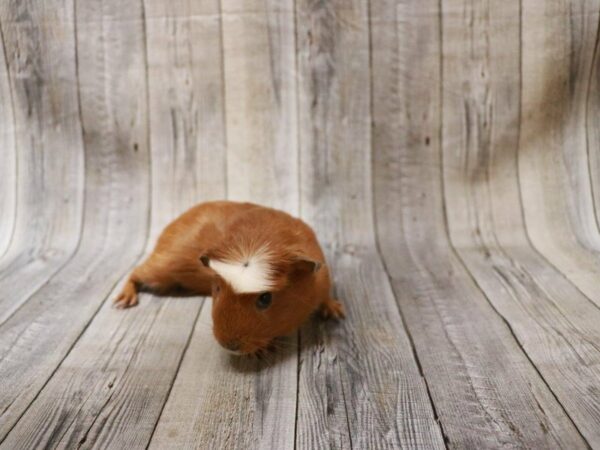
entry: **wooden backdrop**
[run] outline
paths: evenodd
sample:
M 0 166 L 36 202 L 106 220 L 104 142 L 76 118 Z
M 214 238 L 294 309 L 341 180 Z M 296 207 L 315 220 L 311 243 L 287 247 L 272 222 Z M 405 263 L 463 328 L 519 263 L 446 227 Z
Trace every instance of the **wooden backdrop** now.
M 0 4 L 0 448 L 241 448 L 275 449 L 352 448 L 600 448 L 600 79 L 599 40 L 600 0 L 3 0 Z M 111 300 L 126 274 L 152 247 L 159 232 L 177 214 L 199 201 L 224 198 L 253 201 L 290 211 L 314 225 L 326 250 L 348 318 L 340 324 L 311 321 L 269 363 L 229 358 L 212 338 L 209 299 L 142 297 L 140 306 L 123 312 L 111 309 Z

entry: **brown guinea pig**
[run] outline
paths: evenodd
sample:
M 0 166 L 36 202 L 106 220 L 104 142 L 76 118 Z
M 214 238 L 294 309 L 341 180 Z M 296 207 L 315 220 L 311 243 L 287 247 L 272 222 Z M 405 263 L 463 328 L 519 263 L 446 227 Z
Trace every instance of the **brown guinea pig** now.
M 283 212 L 249 203 L 219 201 L 199 204 L 186 212 L 166 227 L 161 235 L 153 252 L 143 264 L 135 268 L 115 302 L 118 307 L 124 308 L 137 305 L 137 292 L 144 288 L 156 293 L 165 294 L 182 290 L 190 294 L 212 295 L 213 332 L 218 342 L 225 348 L 237 354 L 250 354 L 267 348 L 276 337 L 288 335 L 296 330 L 314 311 L 319 310 L 324 317 L 343 318 L 342 304 L 330 297 L 331 286 L 329 272 L 315 234 L 307 224 Z

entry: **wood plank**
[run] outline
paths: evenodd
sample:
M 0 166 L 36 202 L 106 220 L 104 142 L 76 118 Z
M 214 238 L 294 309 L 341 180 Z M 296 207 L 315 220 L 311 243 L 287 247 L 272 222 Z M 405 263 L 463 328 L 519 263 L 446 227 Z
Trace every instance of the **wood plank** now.
M 151 244 L 168 223 L 186 209 L 201 201 L 221 199 L 226 196 L 225 176 L 226 172 L 224 97 L 221 33 L 218 0 L 180 0 L 167 2 L 160 0 L 144 0 L 148 48 L 150 115 L 150 128 L 152 147 L 152 217 Z
M 477 178 L 474 169 L 464 175 L 461 171 L 468 156 L 470 167 L 481 160 L 485 171 L 487 160 L 475 152 L 485 150 L 486 136 L 476 135 L 490 108 L 486 104 L 490 90 L 481 79 L 482 70 L 497 77 L 503 101 L 493 118 L 501 122 L 509 111 L 518 110 L 518 101 L 509 96 L 513 57 L 518 61 L 518 24 L 507 5 L 488 5 L 493 11 L 472 2 L 445 1 L 443 14 L 435 14 L 439 2 L 401 3 L 394 1 L 376 1 L 371 8 L 373 35 L 373 106 L 374 190 L 379 242 L 400 306 L 413 340 L 448 446 L 457 448 L 540 447 L 585 448 L 585 443 L 512 335 L 511 330 L 488 302 L 450 246 L 445 225 L 446 211 L 458 243 L 476 245 L 463 236 L 474 212 L 470 205 L 459 204 L 465 196 L 455 185 L 460 182 L 479 194 L 486 173 Z M 496 39 L 506 54 L 499 54 L 496 48 L 487 49 L 482 34 L 497 32 L 494 26 L 503 26 L 502 39 Z M 443 148 L 448 207 L 444 206 L 440 150 Z M 489 70 L 482 55 L 490 55 L 499 66 Z M 440 63 L 441 44 L 444 48 L 443 80 Z M 465 124 L 465 111 L 472 121 Z M 493 23 L 486 22 L 486 17 L 495 18 Z M 498 160 L 499 171 L 505 167 Z M 501 141 L 509 146 L 510 138 Z M 441 130 L 443 105 L 443 135 Z M 467 232 L 477 236 L 472 228 Z
M 144 448 L 148 442 L 169 391 L 202 301 L 200 298 L 184 299 L 156 299 L 144 293 L 137 308 L 124 311 L 113 308 L 110 300 L 106 302 L 92 323 L 27 411 L 1 445 L 5 449 L 57 448 Z M 110 296 L 118 294 L 116 289 Z
M 597 100 L 600 94 L 600 80 L 598 59 L 600 50 L 600 25 L 596 30 L 596 40 L 591 56 L 586 52 L 588 56 L 589 72 L 589 78 L 585 96 L 584 105 L 585 110 L 582 110 L 579 117 L 585 128 L 587 157 L 587 161 L 591 186 L 591 192 L 595 216 L 597 223 L 599 218 L 600 204 L 600 156 L 598 152 L 594 150 L 600 141 L 600 128 L 595 118 L 600 116 L 600 104 Z M 600 15 L 599 7 L 595 10 L 587 11 L 587 15 L 592 17 Z M 590 39 L 586 38 L 584 45 L 589 46 Z M 595 29 L 592 23 L 591 30 Z M 586 33 L 586 37 L 590 35 Z
M 230 199 L 250 200 L 296 213 L 298 209 L 295 84 L 293 65 L 294 45 L 294 22 L 292 2 L 263 2 L 222 1 L 223 60 L 225 85 L 227 140 L 227 176 L 223 177 Z M 288 338 L 282 349 L 266 361 L 258 361 L 227 355 L 216 343 L 212 334 L 210 304 L 205 304 L 169 398 L 152 439 L 150 448 L 293 448 L 297 389 L 297 343 L 295 337 Z M 218 13 L 216 2 L 204 1 L 201 15 L 208 18 Z M 216 27 L 219 23 L 209 22 Z
M 146 446 L 150 440 L 170 390 L 202 304 L 202 299 L 158 299 L 143 295 L 141 304 L 135 309 L 124 312 L 112 310 L 105 305 L 7 440 L 8 445 L 52 445 L 69 448 L 75 445 L 126 448 Z M 195 68 L 214 64 L 214 57 L 219 57 L 219 21 L 207 10 L 205 20 L 198 20 L 198 10 L 188 11 L 192 16 L 191 20 L 166 15 L 157 2 L 148 2 L 145 6 L 149 62 L 148 77 L 151 96 L 152 185 L 153 199 L 151 245 L 165 224 L 181 211 L 207 196 L 221 196 L 224 191 L 224 156 L 214 152 L 223 147 L 224 133 L 221 101 L 218 94 L 222 78 L 219 64 L 212 72 L 204 71 L 201 78 Z M 126 22 L 116 21 L 117 31 L 125 39 L 123 46 L 135 46 L 139 54 L 144 54 L 139 37 L 143 25 L 140 8 Z M 82 21 L 97 22 L 99 17 L 106 21 L 116 20 L 116 4 L 105 5 L 102 11 L 87 10 L 82 16 Z M 214 41 L 216 49 L 208 45 L 190 53 L 190 42 L 202 37 Z M 178 37 L 170 42 L 172 46 L 165 45 L 164 37 L 167 32 Z M 89 357 L 95 354 L 108 355 L 94 364 Z M 133 34 L 125 32 L 129 22 L 137 24 Z M 47 419 L 48 410 L 53 410 L 52 420 Z M 183 90 L 181 95 L 174 95 L 175 88 Z
M 11 441 L 41 431 L 39 426 L 48 409 L 30 405 L 42 390 L 54 372 L 73 346 L 118 280 L 139 256 L 146 239 L 149 194 L 146 90 L 144 70 L 143 32 L 139 5 L 127 11 L 133 20 L 113 20 L 123 17 L 117 2 L 100 4 L 78 4 L 75 17 L 67 15 L 66 23 L 71 25 L 76 18 L 79 32 L 76 37 L 81 113 L 85 134 L 86 184 L 78 189 L 86 192 L 84 230 L 78 251 L 68 264 L 0 327 L 0 412 L 0 440 L 4 439 L 26 410 L 22 424 L 9 437 Z M 71 46 L 63 44 L 64 32 L 46 36 L 45 45 L 55 49 L 55 65 L 62 61 L 58 48 L 68 57 Z M 60 414 L 72 417 L 77 411 L 64 404 Z M 49 133 L 56 133 L 53 122 L 45 125 Z M 52 435 L 40 434 L 41 441 L 53 439 Z M 49 18 L 54 18 L 54 12 L 39 10 Z M 70 174 L 53 180 L 58 185 Z M 47 384 L 45 392 L 56 385 Z
M 443 440 L 391 289 L 379 256 L 375 251 L 371 198 L 370 129 L 371 125 L 369 61 L 369 22 L 367 1 L 318 3 L 300 0 L 297 4 L 300 120 L 302 207 L 302 216 L 316 226 L 317 232 L 326 249 L 335 284 L 335 293 L 346 307 L 347 319 L 339 324 L 311 322 L 301 331 L 301 357 L 296 444 L 300 448 L 444 448 Z
M 369 191 L 370 165 L 367 151 L 370 147 L 369 86 L 369 71 L 363 69 L 369 65 L 368 21 L 365 2 L 357 0 L 345 3 L 338 1 L 325 4 L 303 0 L 297 3 L 298 43 L 298 71 L 301 83 L 299 91 L 299 113 L 301 152 L 302 215 L 319 226 L 319 238 L 327 245 L 338 243 L 337 248 L 349 243 L 364 250 L 373 247 L 372 218 L 369 214 L 371 206 L 371 196 Z
M 466 47 L 453 58 L 445 58 L 447 84 L 470 86 L 462 99 L 450 93 L 444 97 L 444 137 L 454 138 L 451 145 L 444 148 L 447 211 L 452 239 L 463 246 L 459 252 L 493 305 L 508 323 L 527 354 L 575 424 L 590 443 L 598 442 L 599 419 L 598 400 L 588 394 L 600 388 L 599 371 L 593 368 L 600 362 L 600 349 L 592 343 L 600 339 L 600 331 L 594 324 L 600 323 L 600 310 L 594 305 L 558 271 L 531 248 L 525 231 L 519 195 L 517 160 L 519 129 L 512 125 L 520 120 L 519 89 L 520 48 L 518 19 L 520 12 L 516 5 L 512 11 L 504 7 L 474 9 L 474 14 L 478 19 L 472 27 L 474 39 L 483 33 L 499 37 L 490 39 L 489 46 Z M 457 41 L 466 41 L 471 32 L 461 19 L 444 28 L 464 37 Z M 484 17 L 494 17 L 497 21 L 485 21 Z
M 594 149 L 598 143 L 594 133 L 597 125 L 589 115 L 591 106 L 598 104 L 598 99 L 591 94 L 591 83 L 597 71 L 597 38 L 599 30 L 598 19 L 600 4 L 597 0 L 565 3 L 558 1 L 547 1 L 542 7 L 534 1 L 523 1 L 523 23 L 532 24 L 523 29 L 523 57 L 522 118 L 519 156 L 519 172 L 527 227 L 534 246 L 596 304 L 600 307 L 600 294 L 597 288 L 597 280 L 600 275 L 598 215 L 595 205 L 596 199 L 591 185 L 598 175 Z
M 17 170 L 2 183 L 17 182 L 9 191 L 6 206 L 16 212 L 12 225 L 14 232 L 7 233 L 11 240 L 4 256 L 0 261 L 0 324 L 4 321 L 60 269 L 73 254 L 80 238 L 83 202 L 83 145 L 77 98 L 72 6 L 62 1 L 51 1 L 40 5 L 32 0 L 7 4 L 3 9 L 1 28 L 8 78 L 3 81 L 3 90 L 6 100 L 3 120 L 7 133 L 3 135 L 3 166 L 6 157 L 6 170 Z M 61 155 L 52 159 L 46 155 Z
M 0 19 L 0 38 L 2 45 L 0 49 L 0 123 L 2 127 L 0 131 L 0 144 L 2 164 L 0 168 L 0 209 L 2 213 L 0 219 L 0 260 L 8 248 L 13 236 L 16 215 L 17 177 L 16 128 L 15 117 L 10 78 L 10 74 L 5 47 L 4 30 Z
M 497 310 L 508 323 L 524 350 L 579 431 L 593 448 L 600 442 L 598 433 L 600 420 L 598 412 L 599 399 L 595 394 L 600 387 L 598 364 L 600 360 L 600 349 L 597 344 L 600 338 L 600 332 L 597 325 L 600 321 L 600 311 L 554 268 L 549 268 L 546 262 L 528 249 L 513 249 L 485 247 L 461 252 L 482 288 Z
M 208 300 L 203 308 L 167 403 L 150 444 L 151 449 L 178 448 L 230 448 L 234 449 L 293 448 L 294 421 L 296 406 L 296 375 L 293 371 L 297 361 L 297 344 L 295 338 L 290 338 L 283 349 L 270 357 L 267 361 L 232 356 L 223 351 L 213 338 L 210 305 Z
M 299 196 L 297 186 L 297 116 L 294 17 L 294 2 L 290 0 L 222 0 L 223 26 L 223 40 L 228 158 L 227 169 L 229 199 L 255 201 L 293 213 L 297 212 Z
M 598 0 L 523 2 L 523 6 L 464 1 L 334 0 L 330 2 L 258 0 L 137 0 L 125 12 L 119 2 L 25 1 L 1 6 L 0 97 L 0 149 L 0 207 L 13 212 L 0 218 L 0 355 L 0 448 L 75 447 L 229 448 L 530 447 L 583 448 L 600 445 L 599 352 L 600 295 L 596 291 L 599 246 L 596 141 Z M 210 303 L 198 298 L 157 299 L 143 294 L 139 308 L 123 312 L 109 308 L 116 285 L 171 218 L 195 202 L 227 196 L 233 199 L 258 201 L 300 215 L 315 226 L 325 246 L 338 295 L 349 313 L 344 323 L 310 322 L 268 361 L 232 358 L 219 349 L 211 333 Z M 523 65 L 523 112 L 519 117 L 518 73 Z M 523 55 L 518 55 L 519 33 L 523 36 Z
M 553 322 L 551 337 L 539 346 L 554 346 L 550 358 L 545 348 L 543 374 L 591 446 L 599 445 L 600 404 L 598 374 L 598 326 L 599 296 L 596 288 L 600 267 L 597 255 L 600 248 L 600 237 L 591 185 L 597 174 L 590 176 L 597 169 L 587 160 L 595 142 L 590 140 L 588 109 L 594 101 L 589 92 L 596 57 L 599 2 L 576 2 L 568 7 L 558 2 L 548 2 L 542 10 L 531 2 L 523 2 L 523 20 L 533 25 L 523 32 L 523 118 L 518 157 L 520 185 L 527 229 L 534 246 L 590 300 L 549 286 L 544 276 L 544 293 L 554 302 L 545 315 L 537 320 L 543 324 L 547 320 Z M 511 288 L 519 287 L 510 279 Z M 566 370 L 560 362 L 568 365 Z
M 301 360 L 297 432 L 297 446 L 301 448 L 444 448 L 442 435 L 433 414 L 424 383 L 417 366 L 384 269 L 378 255 L 348 251 L 327 255 L 334 274 L 335 294 L 344 304 L 347 316 L 344 322 L 336 323 L 313 321 L 303 328 L 301 334 Z

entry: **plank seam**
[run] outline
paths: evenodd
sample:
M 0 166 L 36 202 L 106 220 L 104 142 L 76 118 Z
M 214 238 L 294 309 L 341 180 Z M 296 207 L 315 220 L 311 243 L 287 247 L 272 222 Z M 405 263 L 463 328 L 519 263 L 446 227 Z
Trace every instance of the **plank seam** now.
M 420 376 L 423 381 L 428 399 L 431 407 L 432 414 L 442 438 L 445 448 L 448 448 L 449 439 L 444 430 L 434 402 L 432 396 L 429 384 L 423 370 L 414 342 L 412 335 L 409 330 L 406 320 L 399 302 L 399 298 L 394 286 L 388 267 L 380 247 L 379 237 L 377 223 L 377 216 L 375 212 L 376 198 L 373 183 L 374 178 L 373 174 L 375 165 L 373 151 L 373 80 L 372 71 L 373 61 L 372 28 L 371 0 L 367 0 L 369 32 L 368 34 L 369 56 L 369 72 L 370 94 L 369 98 L 370 118 L 370 130 L 371 136 L 370 141 L 371 147 L 370 151 L 371 191 L 371 217 L 373 224 L 373 236 L 376 252 L 384 270 L 389 285 L 394 298 L 396 307 L 400 317 L 402 325 L 406 333 L 417 368 Z M 441 18 L 440 20 L 440 45 L 441 43 Z M 440 1 L 440 16 L 441 14 L 441 0 Z
M 153 207 L 152 203 L 153 195 L 153 180 L 152 147 L 150 127 L 151 126 L 150 111 L 150 98 L 148 44 L 145 0 L 140 0 L 141 7 L 142 29 L 144 57 L 145 80 L 146 114 L 146 135 L 147 157 L 147 165 L 148 183 L 147 187 L 148 203 L 148 208 L 146 230 L 146 235 L 144 248 L 147 248 L 150 242 L 151 230 L 152 211 Z
M 297 167 L 298 205 L 298 216 L 302 217 L 302 152 L 301 148 L 302 141 L 300 129 L 300 118 L 301 114 L 300 95 L 300 84 L 299 55 L 300 49 L 298 31 L 298 16 L 296 0 L 292 0 L 294 21 L 294 46 L 295 50 L 294 54 L 295 76 L 296 116 L 296 120 L 297 124 L 296 129 L 296 163 Z
M 28 295 L 15 310 L 10 313 L 4 320 L 0 321 L 0 327 L 1 327 L 20 311 L 34 296 L 51 282 L 55 277 L 59 275 L 62 271 L 74 258 L 77 254 L 79 250 L 83 233 L 81 229 L 80 231 L 78 241 L 76 246 L 70 255 L 65 262 L 50 275 L 47 280 L 43 282 L 40 286 Z M 83 226 L 83 220 L 82 223 Z
M 294 34 L 294 62 L 296 71 L 295 76 L 296 116 L 297 125 L 296 128 L 296 154 L 297 176 L 297 193 L 298 217 L 302 218 L 302 190 L 301 186 L 302 176 L 302 146 L 301 148 L 302 141 L 300 129 L 300 115 L 301 111 L 300 102 L 299 55 L 300 49 L 298 31 L 298 14 L 296 0 L 292 0 L 293 10 Z M 298 442 L 299 402 L 300 404 L 300 377 L 302 366 L 301 354 L 302 350 L 301 329 L 297 331 L 297 359 L 296 382 L 296 399 L 294 423 L 294 436 L 293 449 L 297 450 Z
M 441 434 L 443 438 L 445 447 L 448 449 L 449 439 L 445 431 L 433 399 L 429 385 L 421 364 L 412 335 L 409 330 L 406 320 L 398 300 L 399 296 L 395 289 L 385 260 L 382 256 L 378 236 L 376 236 L 376 248 L 378 256 L 382 263 L 389 286 L 390 285 L 395 301 L 396 306 L 400 316 L 403 327 L 405 330 L 411 347 L 411 351 L 415 360 L 420 376 L 423 379 L 429 401 L 432 408 L 432 412 Z
M 344 389 L 344 383 L 340 383 L 340 387 L 345 413 L 345 419 L 348 435 L 348 441 L 350 450 L 354 449 L 352 434 L 352 425 L 351 427 L 348 411 L 348 406 L 346 398 L 346 393 Z M 337 364 L 338 374 L 340 381 L 343 377 L 341 370 L 341 365 Z
M 525 215 L 523 195 L 520 170 L 520 159 L 521 149 L 520 144 L 521 140 L 523 96 L 523 0 L 519 0 L 519 19 L 520 23 L 519 30 L 520 53 L 519 64 L 519 110 L 517 151 L 515 160 L 516 168 L 516 176 L 520 201 L 520 207 L 525 235 L 532 249 L 544 260 L 559 273 L 580 292 L 586 298 L 594 305 L 597 306 L 586 294 L 561 271 L 544 255 L 535 247 L 531 238 Z M 547 385 L 550 392 L 556 400 L 586 444 L 590 447 L 590 445 L 585 438 L 580 430 L 557 397 L 544 378 L 540 375 L 541 380 Z M 535 370 L 539 373 L 538 368 L 532 363 Z M 512 329 L 507 322 L 510 331 L 514 334 Z M 529 355 L 522 349 L 528 359 Z M 519 341 L 515 339 L 521 348 Z
M 15 422 L 6 433 L 4 437 L 0 441 L 1 445 L 20 421 L 23 416 L 27 413 L 33 403 L 34 403 L 61 366 L 64 361 L 78 342 L 81 337 L 86 331 L 105 303 L 110 295 L 121 280 L 135 265 L 131 265 L 112 285 L 109 292 L 90 317 L 80 333 L 79 333 L 51 373 L 27 406 L 19 416 Z M 135 260 L 138 261 L 141 257 Z
M 592 204 L 597 231 L 600 231 L 600 225 L 596 203 L 596 195 L 594 187 L 594 181 L 592 175 L 592 171 L 590 155 L 589 121 L 589 108 L 591 93 L 590 95 L 593 74 L 598 51 L 598 47 L 600 43 L 600 17 L 599 15 L 595 41 L 588 79 L 585 102 L 585 121 L 586 143 L 587 164 Z
M 19 186 L 18 181 L 19 165 L 19 161 L 17 147 L 17 131 L 13 92 L 13 84 L 9 64 L 2 21 L 0 19 L 0 38 L 4 55 L 5 68 L 6 70 L 9 89 L 9 93 L 11 109 L 11 113 L 13 121 L 13 148 L 15 159 L 15 176 L 14 197 L 13 220 L 11 232 L 6 247 L 0 256 L 0 260 L 6 255 L 12 246 L 12 242 L 15 234 L 18 214 L 18 204 Z
M 163 302 L 155 313 L 148 327 L 148 334 L 142 335 L 139 341 L 137 342 L 129 360 L 128 361 L 126 366 L 123 370 L 122 379 L 125 378 L 134 360 L 135 360 L 153 327 L 158 317 L 165 308 L 167 302 Z M 118 390 L 112 390 L 110 394 L 103 403 L 95 415 L 91 423 L 87 428 L 82 437 L 78 439 L 78 450 L 87 440 L 89 433 L 97 421 L 102 415 L 104 410 L 117 391 Z M 78 411 L 60 436 L 54 441 L 53 439 L 49 439 L 49 444 L 60 443 L 68 432 L 71 426 L 77 419 L 77 415 L 80 413 L 88 399 L 92 396 L 91 392 L 79 406 Z M 118 341 L 119 345 L 125 337 L 125 335 Z M 109 410 L 109 417 L 114 409 L 114 407 Z M 112 351 L 111 356 L 114 356 L 116 348 Z
M 525 236 L 530 248 L 544 261 L 552 268 L 566 281 L 574 287 L 589 302 L 596 308 L 600 309 L 600 304 L 598 304 L 591 298 L 574 282 L 542 253 L 535 245 L 532 240 L 526 218 L 520 170 L 520 158 L 521 150 L 520 145 L 521 139 L 522 119 L 522 110 L 523 88 L 522 76 L 523 72 L 523 48 L 522 29 L 523 25 L 522 14 L 522 0 L 519 1 L 519 20 L 520 24 L 519 31 L 520 53 L 519 64 L 519 71 L 521 75 L 519 77 L 519 115 L 517 135 L 518 146 L 515 159 L 517 188 L 519 193 L 519 205 Z M 597 38 L 600 39 L 600 30 L 599 28 Z M 588 169 L 589 167 L 589 157 L 588 159 Z M 593 206 L 595 211 L 595 201 Z M 593 195 L 593 186 L 592 188 L 592 197 Z M 580 242 L 577 238 L 576 242 Z M 582 247 L 586 250 L 589 249 Z
M 228 168 L 229 164 L 228 151 L 228 140 L 227 117 L 226 84 L 225 86 L 226 79 L 225 70 L 225 56 L 223 23 L 222 0 L 218 0 L 218 7 L 219 27 L 220 41 L 221 67 L 221 93 L 223 101 L 222 114 L 223 128 L 224 150 L 223 165 L 225 198 L 229 199 L 229 177 Z
M 54 437 L 59 428 L 55 427 L 52 432 L 45 445 L 49 447 L 61 442 L 72 426 L 78 419 L 79 414 L 81 413 L 84 406 L 94 393 L 90 392 L 85 399 L 81 403 L 77 409 L 77 413 L 73 414 L 73 418 L 69 421 L 68 425 L 64 427 L 64 431 L 55 440 Z M 113 390 L 103 404 L 82 437 L 78 439 L 78 444 L 77 449 L 79 450 L 86 441 L 89 433 L 101 415 L 103 410 L 112 398 L 115 392 Z M 43 436 L 39 436 L 35 445 L 40 446 L 44 439 Z
M 81 109 L 81 101 L 79 75 L 79 63 L 77 43 L 77 36 L 76 5 L 77 0 L 73 0 L 73 9 L 74 53 L 75 73 L 77 89 L 76 90 L 77 96 L 78 114 L 81 130 L 81 146 L 83 153 L 83 191 L 81 205 L 81 218 L 77 242 L 70 254 L 62 264 L 36 289 L 28 295 L 12 313 L 0 322 L 0 327 L 14 316 L 17 312 L 23 308 L 25 304 L 54 279 L 73 259 L 77 254 L 81 246 L 85 221 L 85 211 L 87 194 L 86 183 L 86 160 L 85 156 L 86 152 L 85 144 L 83 123 Z M 13 233 L 9 242 L 11 244 L 16 227 L 18 200 L 15 203 L 15 220 L 13 226 Z M 0 27 L 0 31 L 2 34 L 2 44 L 4 47 L 4 35 Z M 8 71 L 8 60 L 5 53 L 5 61 Z M 16 163 L 18 171 L 18 151 L 17 153 Z M 15 128 L 15 149 L 17 145 L 16 134 Z M 7 253 L 9 248 L 8 247 L 2 256 Z M 11 87 L 11 101 L 12 103 L 12 85 Z M 16 183 L 18 189 L 18 180 Z M 8 74 L 10 84 L 10 76 Z
M 453 242 L 451 236 L 449 229 L 449 222 L 446 207 L 446 192 L 444 174 L 443 168 L 440 172 L 441 176 L 441 182 L 444 225 L 446 236 L 451 250 L 474 284 L 479 290 L 483 297 L 493 310 L 504 323 L 516 344 L 546 387 L 579 434 L 583 441 L 590 447 L 590 445 L 583 435 L 550 386 L 521 344 L 508 320 L 498 310 L 488 296 L 486 292 L 469 269 Z M 520 61 L 520 73 L 522 74 L 522 50 L 523 46 L 522 35 L 522 0 L 519 3 L 519 16 L 520 20 L 519 37 L 521 54 Z M 443 127 L 440 125 L 440 159 L 441 167 L 444 168 L 443 135 Z M 522 103 L 522 76 L 519 76 L 519 88 L 521 93 L 519 104 L 519 117 L 521 117 Z M 519 151 L 517 151 L 517 176 L 519 191 L 521 193 L 520 179 L 518 169 L 518 159 Z M 518 141 L 520 144 L 521 126 L 521 122 L 519 119 L 518 136 Z M 442 66 L 442 75 L 441 82 L 443 91 L 443 63 Z M 443 124 L 443 112 L 441 119 L 439 124 Z M 524 215 L 523 206 L 523 202 L 521 201 L 521 208 Z M 524 221 L 524 228 L 527 229 Z M 526 230 L 526 234 L 529 240 L 528 234 Z M 443 103 L 443 96 L 441 100 Z
M 520 349 L 535 371 L 544 385 L 545 385 L 556 401 L 558 405 L 572 424 L 584 442 L 591 448 L 590 445 L 573 419 L 560 401 L 556 394 L 541 373 L 522 345 L 509 322 L 504 315 L 500 313 L 488 296 L 486 292 L 469 269 L 457 250 L 455 249 L 453 244 L 451 244 L 452 250 L 463 267 L 475 285 L 481 292 L 483 296 L 492 309 L 500 318 L 503 321 L 519 349 Z M 541 411 L 548 417 L 544 410 Z
M 145 448 L 147 450 L 151 444 L 169 399 L 173 388 L 177 380 L 180 370 L 193 337 L 195 333 L 196 326 L 201 313 L 207 302 L 206 298 L 204 298 L 196 314 L 196 316 L 191 326 L 189 334 L 185 345 L 183 349 L 175 370 L 169 387 L 167 391 L 156 422 L 152 430 Z
M 295 415 L 294 432 L 294 436 L 293 449 L 296 450 L 297 448 L 298 419 L 300 392 L 300 382 L 301 360 L 301 332 L 302 331 L 298 330 L 297 335 L 297 361 L 296 396 Z
M 82 329 L 35 395 L 0 441 L 0 446 L 20 421 L 40 395 L 79 340 L 89 327 L 118 284 L 126 274 L 130 272 L 143 257 L 150 238 L 150 232 L 151 204 L 149 204 L 147 219 L 145 243 L 134 261 L 122 275 L 116 279 L 108 291 L 105 298 L 98 306 Z M 71 256 L 40 288 L 30 295 L 28 300 L 44 286 L 72 260 L 79 250 L 82 240 L 83 231 L 85 224 L 85 208 L 87 193 L 85 180 L 86 170 L 84 126 L 81 108 L 81 94 L 77 40 L 78 33 L 77 20 L 77 0 L 73 0 L 74 44 L 75 69 L 77 85 L 78 114 L 82 133 L 82 146 L 84 153 L 83 163 L 84 167 L 84 189 L 82 203 L 82 218 L 78 242 Z M 149 103 L 148 74 L 148 67 L 144 2 L 142 1 L 143 26 L 145 55 L 146 109 Z M 149 176 L 148 195 L 152 193 L 151 158 L 149 128 L 149 112 L 147 108 L 146 120 L 148 155 L 148 172 Z M 23 302 L 17 310 L 21 308 L 27 302 Z

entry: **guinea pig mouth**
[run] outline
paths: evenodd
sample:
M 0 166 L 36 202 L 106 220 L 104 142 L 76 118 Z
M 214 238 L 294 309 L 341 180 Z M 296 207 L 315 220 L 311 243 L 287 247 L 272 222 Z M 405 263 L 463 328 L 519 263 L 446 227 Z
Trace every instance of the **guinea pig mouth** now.
M 228 343 L 224 344 L 219 342 L 220 345 L 225 352 L 232 355 L 241 356 L 254 356 L 259 354 L 267 349 L 269 344 L 268 342 L 250 342 L 236 343 L 236 345 L 232 345 L 232 343 Z
M 248 354 L 238 350 L 230 350 L 226 348 L 223 347 L 224 351 L 229 354 L 239 356 Z
M 248 346 L 244 344 L 237 340 L 231 340 L 233 341 L 219 342 L 220 346 L 225 352 L 229 354 L 238 356 L 250 354 L 254 353 L 253 351 L 249 351 Z
M 240 341 L 236 339 L 232 339 L 234 340 L 223 340 L 225 341 L 217 340 L 220 345 L 227 353 L 237 355 L 241 355 L 245 353 L 242 350 L 242 345 Z

